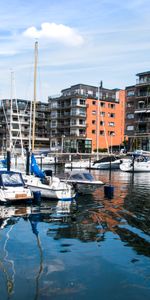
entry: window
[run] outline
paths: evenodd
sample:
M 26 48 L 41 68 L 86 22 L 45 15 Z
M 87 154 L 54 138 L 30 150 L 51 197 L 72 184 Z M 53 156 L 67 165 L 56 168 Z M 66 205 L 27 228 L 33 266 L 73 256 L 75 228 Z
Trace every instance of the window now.
M 127 119 L 134 119 L 134 114 L 130 114 L 132 113 L 128 114 L 127 114 L 126 118 L 127 116 Z
M 73 105 L 77 105 L 77 100 L 78 99 L 74 98 L 72 99 L 71 100 L 71 104 Z
M 100 121 L 100 126 L 104 126 L 105 122 L 104 121 Z
M 133 125 L 129 125 L 128 127 L 127 125 L 127 131 L 133 131 L 134 130 L 134 126 Z
M 129 107 L 134 107 L 134 103 L 132 102 L 127 102 L 126 106 Z
M 100 116 L 105 116 L 105 112 L 100 112 Z
M 113 131 L 108 131 L 108 135 L 111 136 L 115 136 L 115 132 Z
M 113 118 L 115 117 L 115 114 L 113 113 L 108 113 L 108 117 Z
M 127 96 L 134 96 L 135 93 L 134 90 L 129 90 L 131 91 L 127 91 Z
M 93 126 L 96 122 L 95 120 L 92 120 L 92 121 Z
M 85 105 L 85 100 L 81 99 L 80 100 L 80 105 Z
M 105 103 L 104 102 L 100 102 L 100 105 L 101 107 L 105 107 Z
M 79 114 L 83 116 L 87 115 L 86 114 L 85 108 L 80 108 L 79 110 Z
M 76 125 L 76 119 L 72 119 L 71 121 L 71 125 Z
M 55 130 L 52 130 L 51 134 L 54 136 L 56 134 Z
M 96 101 L 92 101 L 92 105 L 95 105 L 96 103 Z
M 109 102 L 108 107 L 114 109 L 115 108 L 115 104 L 110 103 Z
M 76 108 L 72 108 L 71 111 L 71 115 L 77 115 L 78 113 L 77 109 Z
M 94 130 L 92 130 L 92 134 L 95 134 L 97 132 Z
M 109 122 L 108 125 L 111 126 L 115 126 L 115 123 L 113 122 Z
M 94 110 L 93 109 L 92 114 L 96 114 L 96 111 Z
M 55 120 L 52 120 L 51 123 L 51 127 L 56 127 L 57 124 Z
M 79 125 L 85 125 L 85 120 L 79 119 Z
M 52 147 L 55 147 L 55 141 L 52 141 Z
M 100 135 L 104 135 L 104 130 L 100 130 Z

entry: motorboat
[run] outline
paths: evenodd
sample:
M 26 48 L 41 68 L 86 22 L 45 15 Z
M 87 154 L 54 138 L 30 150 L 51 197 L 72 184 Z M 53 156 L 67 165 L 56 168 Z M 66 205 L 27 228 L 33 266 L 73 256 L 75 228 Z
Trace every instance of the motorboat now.
M 133 157 L 129 159 L 130 158 L 126 159 L 123 159 L 121 164 L 120 165 L 120 169 L 125 172 L 150 172 L 150 157 L 149 157 L 142 155 L 141 156 Z
M 79 193 L 85 194 L 89 194 L 91 193 L 98 188 L 104 184 L 102 181 L 98 180 L 96 180 L 92 174 L 86 170 L 75 170 L 65 173 L 65 178 L 61 178 L 61 181 L 65 182 L 70 183 L 74 186 L 75 190 Z
M 111 168 L 113 170 L 119 169 L 121 161 L 119 157 L 108 155 L 110 156 L 105 156 L 101 158 L 101 159 L 94 162 L 93 163 L 90 168 L 93 169 L 109 170 Z
M 11 202 L 19 203 L 21 201 L 28 201 L 33 199 L 34 198 L 33 194 L 30 189 L 26 186 L 21 173 L 12 171 L 0 170 L 0 202 L 8 203 Z
M 75 190 L 72 185 L 66 182 L 61 182 L 59 178 L 55 176 L 46 176 L 46 177 L 42 179 L 33 175 L 24 175 L 24 179 L 26 183 L 26 184 L 33 192 L 40 191 L 42 199 L 43 198 L 45 198 L 57 200 L 71 200 L 75 198 L 76 194 Z

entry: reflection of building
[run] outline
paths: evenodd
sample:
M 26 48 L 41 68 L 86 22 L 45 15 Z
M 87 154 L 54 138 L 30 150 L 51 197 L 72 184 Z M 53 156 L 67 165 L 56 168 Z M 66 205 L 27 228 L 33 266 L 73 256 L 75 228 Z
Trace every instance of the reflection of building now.
M 82 152 L 89 153 L 97 148 L 97 135 L 98 133 L 99 148 L 107 148 L 111 146 L 111 144 L 119 148 L 124 139 L 124 91 L 116 89 L 111 90 L 102 88 L 100 90 L 96 87 L 82 84 L 78 84 L 66 89 L 62 90 L 62 96 L 55 98 L 49 97 L 50 121 L 50 127 L 51 149 L 62 150 L 62 142 L 63 144 L 63 152 Z M 97 105 L 99 99 L 100 106 Z M 97 125 L 99 121 L 99 126 Z
M 30 110 L 31 102 L 27 100 L 15 99 L 12 100 L 12 110 L 11 107 L 11 99 L 5 100 L 0 100 L 0 118 L 1 122 L 0 133 L 3 143 L 1 144 L 1 148 L 4 149 L 8 148 L 10 145 L 10 138 L 13 145 L 15 145 L 15 149 L 20 148 L 22 143 L 23 147 L 25 148 L 29 146 L 30 118 Z M 36 102 L 36 113 L 35 120 L 36 118 L 35 131 L 35 145 L 38 149 L 38 147 L 49 147 L 48 123 L 48 104 L 46 103 Z M 31 133 L 31 139 L 32 137 L 32 131 Z M 31 128 L 32 130 L 32 125 Z M 11 131 L 11 136 L 10 134 Z
M 129 145 L 129 150 L 140 149 L 150 151 L 150 71 L 146 72 L 140 73 L 137 74 L 138 78 L 136 84 L 137 85 L 126 87 L 126 105 L 125 132 L 128 137 Z

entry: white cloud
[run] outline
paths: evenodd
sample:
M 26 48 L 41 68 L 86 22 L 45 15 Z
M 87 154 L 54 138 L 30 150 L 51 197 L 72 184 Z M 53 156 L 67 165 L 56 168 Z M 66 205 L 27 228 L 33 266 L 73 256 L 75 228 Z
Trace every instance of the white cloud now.
M 41 25 L 41 29 L 39 30 L 35 27 L 30 27 L 22 33 L 24 34 L 22 35 L 32 38 L 38 38 L 50 39 L 54 41 L 56 41 L 72 46 L 78 46 L 82 45 L 84 41 L 83 37 L 76 32 L 73 28 L 66 26 L 62 24 L 50 23 L 42 23 Z

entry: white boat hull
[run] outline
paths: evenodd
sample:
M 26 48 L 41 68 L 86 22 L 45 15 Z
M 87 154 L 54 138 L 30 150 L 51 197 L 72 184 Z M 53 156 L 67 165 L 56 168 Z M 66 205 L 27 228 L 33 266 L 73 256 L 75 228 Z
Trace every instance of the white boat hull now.
M 67 163 L 65 163 L 65 168 L 74 169 L 82 169 L 89 168 L 89 161 L 85 161 L 81 160 L 80 161 L 76 161 Z
M 146 161 L 140 162 L 135 161 L 133 164 L 132 160 L 128 160 L 127 162 L 124 162 L 120 164 L 120 169 L 125 172 L 150 172 L 150 161 L 144 162 Z
M 75 199 L 76 194 L 72 186 L 71 185 L 64 182 L 59 182 L 61 181 L 57 178 L 53 179 L 52 180 L 49 184 L 46 184 L 42 183 L 40 179 L 31 175 L 32 176 L 26 176 L 26 180 L 24 177 L 26 183 L 33 192 L 38 191 L 42 192 L 41 193 L 41 197 L 45 198 L 61 200 L 72 200 L 74 197 Z
M 16 202 L 32 200 L 33 199 L 33 195 L 30 190 L 30 189 L 20 187 L 16 187 L 12 188 L 11 186 L 11 188 L 7 187 L 6 189 L 2 189 L 1 187 L 0 192 L 0 201 L 3 202 Z
M 90 167 L 93 169 L 94 169 L 109 170 L 111 168 L 113 170 L 119 169 L 120 167 L 120 160 L 118 160 L 111 162 L 111 164 L 110 166 L 110 162 L 106 162 L 96 163 Z

